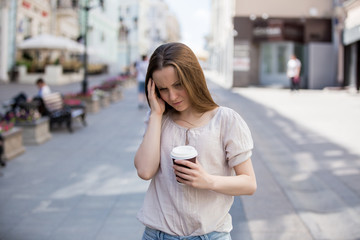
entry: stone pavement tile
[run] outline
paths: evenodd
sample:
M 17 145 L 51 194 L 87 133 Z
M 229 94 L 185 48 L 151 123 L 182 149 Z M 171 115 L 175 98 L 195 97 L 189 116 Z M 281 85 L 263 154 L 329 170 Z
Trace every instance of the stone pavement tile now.
M 231 208 L 230 213 L 232 217 L 233 229 L 231 233 L 232 240 L 252 239 L 251 238 L 251 233 L 249 227 L 249 221 L 248 221 L 244 207 L 244 202 L 243 204 L 244 198 L 242 197 L 234 197 L 234 202 Z
M 276 233 L 272 232 L 261 232 L 258 231 L 254 232 L 251 239 L 254 240 L 297 240 L 295 239 L 302 240 L 312 240 L 313 238 L 306 234 L 300 231 L 292 231 L 294 232 L 288 231 L 281 231 Z
M 292 239 L 312 239 L 312 238 L 306 226 L 298 216 L 296 212 L 283 189 L 279 185 L 266 166 L 264 156 L 259 155 L 259 151 L 255 148 L 253 157 L 254 161 L 254 167 L 256 171 L 258 185 L 258 189 L 253 196 L 244 196 L 242 197 L 247 224 L 252 237 L 251 239 L 268 239 L 267 236 L 271 239 L 285 239 L 284 236 L 292 236 Z M 294 238 L 297 236 L 301 236 L 301 238 Z
M 53 231 L 49 239 L 54 240 L 67 239 L 69 240 L 74 239 L 83 240 L 87 239 L 89 240 L 93 239 L 100 230 L 103 222 L 106 218 L 109 213 L 101 209 L 97 210 L 87 209 L 89 210 L 79 210 L 81 211 L 76 210 L 69 213 L 62 223 Z
M 76 211 L 82 212 L 83 211 L 102 210 L 107 212 L 111 211 L 117 201 L 117 197 L 116 195 L 100 196 L 94 196 L 84 195 L 81 199 L 76 207 Z
M 122 194 L 118 197 L 117 202 L 105 222 L 101 230 L 97 236 L 95 240 L 116 240 L 120 238 L 123 239 L 141 239 L 144 229 L 144 225 L 137 220 L 136 215 L 140 208 L 143 202 L 144 196 L 144 192 L 139 193 L 134 193 Z
M 49 239 L 50 235 L 56 228 L 64 219 L 67 213 L 65 212 L 58 212 L 55 210 L 47 212 L 40 212 L 33 214 L 27 216 L 12 229 L 9 233 L 4 236 L 4 239 L 15 239 L 44 240 Z
M 17 193 L 12 196 L 9 203 L 5 203 L 1 208 L 0 221 L 2 223 L 0 229 L 0 236 L 2 236 L 6 239 L 11 239 L 16 236 L 27 236 L 32 239 L 36 239 L 36 236 L 43 236 L 43 232 L 49 231 L 48 234 L 57 227 L 58 224 L 77 203 L 78 199 L 74 198 L 69 200 L 58 199 L 58 200 L 41 198 L 41 196 L 27 195 L 21 193 Z M 45 230 L 43 222 L 47 225 Z M 26 235 L 20 235 L 26 232 Z
M 356 240 L 360 238 L 360 225 L 359 221 L 353 221 L 359 215 L 355 216 L 351 211 L 351 209 L 344 209 L 341 211 L 336 211 L 325 213 L 321 213 L 306 211 L 299 211 L 299 215 L 307 224 L 315 240 L 316 239 L 341 239 L 348 240 L 346 239 Z
M 355 192 L 337 176 L 334 174 L 330 172 L 320 171 L 318 175 L 324 182 L 331 183 L 329 186 L 333 191 L 338 193 L 344 203 L 356 212 L 357 215 L 360 216 L 360 205 L 359 207 L 360 199 L 360 195 Z

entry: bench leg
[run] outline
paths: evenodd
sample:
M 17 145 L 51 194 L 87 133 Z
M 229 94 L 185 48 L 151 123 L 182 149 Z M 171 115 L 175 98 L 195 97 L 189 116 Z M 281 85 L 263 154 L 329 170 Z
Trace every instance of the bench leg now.
M 86 117 L 85 113 L 81 115 L 81 119 L 83 126 L 87 126 L 87 124 L 85 118 Z
M 71 132 L 72 134 L 73 131 L 72 126 L 72 122 L 71 117 L 68 121 L 67 119 L 66 125 L 67 123 L 67 127 L 70 133 Z
M 4 151 L 3 142 L 2 136 L 0 134 L 0 164 L 3 168 L 4 166 L 5 168 L 6 164 L 2 159 L 3 151 Z

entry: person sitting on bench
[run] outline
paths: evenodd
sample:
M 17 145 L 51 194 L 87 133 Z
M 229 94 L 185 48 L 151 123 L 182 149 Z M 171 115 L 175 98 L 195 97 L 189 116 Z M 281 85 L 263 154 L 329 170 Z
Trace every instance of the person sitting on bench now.
M 43 97 L 46 95 L 51 93 L 51 89 L 50 88 L 45 82 L 42 78 L 39 78 L 36 82 L 36 84 L 39 90 L 37 96 L 38 97 L 42 98 Z

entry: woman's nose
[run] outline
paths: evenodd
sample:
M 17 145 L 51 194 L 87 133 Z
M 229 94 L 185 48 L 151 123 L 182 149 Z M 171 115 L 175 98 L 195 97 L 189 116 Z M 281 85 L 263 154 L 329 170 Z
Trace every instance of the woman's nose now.
M 169 91 L 170 96 L 169 97 L 171 101 L 172 101 L 176 100 L 177 96 L 176 92 L 172 90 Z

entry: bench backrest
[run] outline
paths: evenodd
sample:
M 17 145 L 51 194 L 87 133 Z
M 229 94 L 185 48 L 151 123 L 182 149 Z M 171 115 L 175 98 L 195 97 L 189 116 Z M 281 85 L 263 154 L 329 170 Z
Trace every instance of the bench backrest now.
M 46 95 L 42 97 L 44 104 L 48 111 L 54 111 L 63 109 L 64 106 L 63 101 L 62 95 L 58 92 L 53 93 L 47 94 Z

